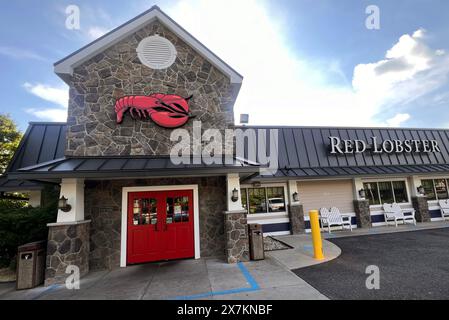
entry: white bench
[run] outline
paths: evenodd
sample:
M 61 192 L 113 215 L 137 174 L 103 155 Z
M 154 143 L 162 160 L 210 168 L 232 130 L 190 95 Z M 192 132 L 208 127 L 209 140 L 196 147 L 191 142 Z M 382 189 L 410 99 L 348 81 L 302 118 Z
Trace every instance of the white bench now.
M 441 215 L 444 221 L 447 218 L 449 218 L 449 200 L 440 200 L 439 203 L 440 208 L 441 212 Z
M 346 227 L 348 227 L 352 232 L 352 228 L 351 217 L 348 215 L 341 214 L 338 208 L 334 207 L 333 206 L 330 210 L 326 208 L 321 208 L 320 211 L 320 215 L 321 227 L 323 228 L 327 227 L 329 234 L 331 233 L 331 227 L 334 226 L 339 226 L 343 229 L 342 230 Z
M 409 221 L 415 225 L 416 226 L 415 210 L 413 209 L 403 209 L 396 203 L 392 203 L 394 204 L 384 204 L 383 206 L 385 221 L 388 227 L 390 221 L 394 221 L 396 228 L 398 225 L 398 221 L 402 221 L 404 225 L 405 224 Z M 404 213 L 410 213 L 409 215 L 405 215 Z

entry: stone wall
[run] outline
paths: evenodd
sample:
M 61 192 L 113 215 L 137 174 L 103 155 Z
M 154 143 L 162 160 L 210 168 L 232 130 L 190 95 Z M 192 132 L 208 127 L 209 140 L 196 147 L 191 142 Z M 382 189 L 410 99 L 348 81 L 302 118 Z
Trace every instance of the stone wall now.
M 415 210 L 415 217 L 418 223 L 419 222 L 429 222 L 431 221 L 431 217 L 429 211 L 428 200 L 426 196 L 420 196 L 416 197 L 412 197 L 412 201 L 413 207 Z
M 305 225 L 304 214 L 303 205 L 299 204 L 297 205 L 289 205 L 289 215 L 291 227 L 291 232 L 293 235 L 298 234 L 304 233 L 305 231 Z
M 224 224 L 225 228 L 226 248 L 226 257 L 228 263 L 235 263 L 240 262 L 249 261 L 249 240 L 248 236 L 247 211 L 240 211 L 234 212 L 224 212 Z
M 45 285 L 48 286 L 54 284 L 64 283 L 67 277 L 66 270 L 67 266 L 74 265 L 78 267 L 80 271 L 80 276 L 86 275 L 89 271 L 89 233 L 90 221 L 85 221 L 81 223 L 61 225 L 59 224 L 49 224 L 49 230 L 47 248 L 47 254 L 45 278 Z
M 371 219 L 370 209 L 368 200 L 355 200 L 353 201 L 354 205 L 354 209 L 356 214 L 358 228 L 369 228 L 372 226 Z
M 233 109 L 235 90 L 227 77 L 158 22 L 154 22 L 104 51 L 76 68 L 71 80 L 68 114 L 68 126 L 66 156 L 148 155 L 167 155 L 173 143 L 169 140 L 172 130 L 159 127 L 149 120 L 133 120 L 129 114 L 125 114 L 123 123 L 117 124 L 114 106 L 116 99 L 128 95 L 147 95 L 154 93 L 176 94 L 185 97 L 193 96 L 189 103 L 193 115 L 202 123 L 203 129 L 214 128 L 221 130 L 233 125 Z M 151 69 L 141 64 L 137 56 L 136 49 L 141 39 L 157 33 L 170 40 L 175 46 L 178 54 L 175 62 L 171 67 L 161 70 Z M 192 130 L 192 118 L 183 128 Z
M 197 184 L 199 188 L 199 206 L 201 253 L 202 257 L 218 256 L 223 257 L 225 252 L 223 218 L 223 212 L 226 208 L 226 182 L 225 177 L 206 177 L 202 178 L 156 179 L 122 180 L 98 181 L 85 181 L 85 209 L 86 219 L 91 219 L 91 237 L 90 266 L 92 270 L 116 268 L 120 265 L 121 214 L 122 198 L 122 187 L 149 186 L 178 185 L 188 185 Z

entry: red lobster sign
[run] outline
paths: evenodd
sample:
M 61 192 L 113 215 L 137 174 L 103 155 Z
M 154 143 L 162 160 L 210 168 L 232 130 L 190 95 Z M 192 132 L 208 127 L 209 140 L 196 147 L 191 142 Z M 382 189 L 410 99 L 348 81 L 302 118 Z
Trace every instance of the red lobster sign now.
M 194 116 L 190 115 L 188 101 L 193 97 L 184 98 L 180 96 L 157 93 L 149 96 L 126 96 L 116 100 L 115 109 L 117 116 L 117 123 L 121 123 L 123 120 L 124 113 L 129 110 L 132 118 L 135 118 L 135 115 L 140 118 L 149 118 L 158 125 L 165 128 L 175 128 L 183 126 L 189 119 Z

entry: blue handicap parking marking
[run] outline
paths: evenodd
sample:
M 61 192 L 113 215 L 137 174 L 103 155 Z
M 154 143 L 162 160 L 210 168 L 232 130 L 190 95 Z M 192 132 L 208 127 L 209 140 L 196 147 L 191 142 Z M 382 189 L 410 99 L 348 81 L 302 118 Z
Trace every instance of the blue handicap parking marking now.
M 256 281 L 242 262 L 238 262 L 238 267 L 245 278 L 246 282 L 251 286 L 249 287 L 245 287 L 227 290 L 219 291 L 213 291 L 205 293 L 186 296 L 179 296 L 168 300 L 190 300 L 203 298 L 212 296 L 225 295 L 246 292 L 252 292 L 260 290 L 260 287 Z

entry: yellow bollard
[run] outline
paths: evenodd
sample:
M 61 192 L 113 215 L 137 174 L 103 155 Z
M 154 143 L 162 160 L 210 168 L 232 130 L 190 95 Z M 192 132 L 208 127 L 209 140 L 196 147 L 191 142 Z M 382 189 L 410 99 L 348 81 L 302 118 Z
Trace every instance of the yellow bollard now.
M 325 259 L 323 252 L 322 246 L 322 242 L 321 233 L 319 222 L 319 218 L 318 216 L 319 214 L 317 210 L 312 210 L 309 212 L 312 235 L 313 244 L 314 252 L 314 258 L 317 260 L 321 260 Z

